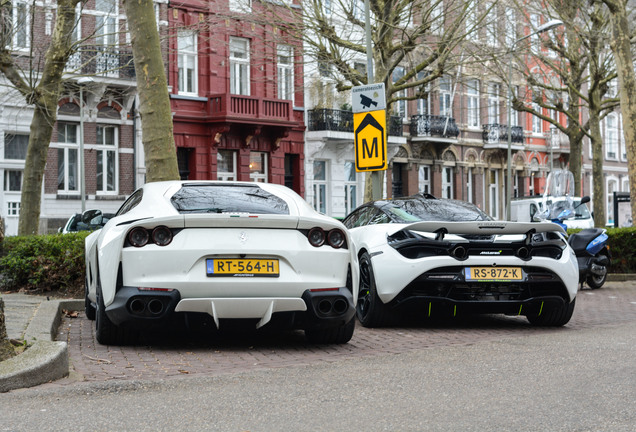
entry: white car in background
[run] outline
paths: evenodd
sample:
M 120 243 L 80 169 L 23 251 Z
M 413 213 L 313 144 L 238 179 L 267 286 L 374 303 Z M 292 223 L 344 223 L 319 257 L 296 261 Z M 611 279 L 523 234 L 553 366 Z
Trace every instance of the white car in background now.
M 476 313 L 516 315 L 526 316 L 531 324 L 539 326 L 561 326 L 566 324 L 573 314 L 578 287 L 578 267 L 576 257 L 564 236 L 565 232 L 559 225 L 549 222 L 528 223 L 495 221 L 472 205 L 454 200 L 437 199 L 429 195 L 416 196 L 366 203 L 355 210 L 342 221 L 349 228 L 359 258 L 360 278 L 357 312 L 358 319 L 364 327 L 383 326 L 393 321 L 396 316 L 451 317 Z
M 257 329 L 273 321 L 284 322 L 290 328 L 303 329 L 309 341 L 319 343 L 346 343 L 351 339 L 355 324 L 355 308 L 358 280 L 358 263 L 349 233 L 339 221 L 316 212 L 295 191 L 280 185 L 245 182 L 172 181 L 147 184 L 132 194 L 104 227 L 86 237 L 86 316 L 96 320 L 96 338 L 102 344 L 121 344 L 131 342 L 147 327 L 194 315 L 209 316 L 218 328 L 226 320 L 251 320 Z

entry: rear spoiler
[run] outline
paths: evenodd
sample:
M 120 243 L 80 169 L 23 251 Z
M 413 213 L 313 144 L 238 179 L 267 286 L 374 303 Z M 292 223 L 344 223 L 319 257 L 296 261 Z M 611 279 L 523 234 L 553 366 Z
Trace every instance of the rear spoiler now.
M 394 231 L 390 236 L 400 231 L 413 231 L 428 232 L 436 234 L 436 240 L 442 240 L 445 234 L 486 235 L 531 235 L 535 233 L 552 232 L 557 232 L 563 234 L 567 233 L 562 227 L 555 223 L 549 222 L 535 222 L 531 223 L 525 222 L 493 221 L 450 222 L 440 221 L 428 221 L 426 222 L 418 222 L 410 224 Z

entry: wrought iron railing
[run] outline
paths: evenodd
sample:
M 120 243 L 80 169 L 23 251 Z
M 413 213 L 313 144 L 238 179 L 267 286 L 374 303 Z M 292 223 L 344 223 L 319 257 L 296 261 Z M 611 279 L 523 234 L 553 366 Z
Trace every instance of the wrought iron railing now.
M 423 136 L 432 137 L 455 138 L 459 135 L 459 128 L 458 128 L 454 118 L 445 116 L 425 115 L 416 115 L 411 116 L 410 129 L 411 136 Z
M 71 55 L 68 60 L 65 69 L 70 72 L 85 75 L 98 75 L 109 77 L 135 79 L 135 73 L 132 53 L 115 48 L 97 45 L 99 46 L 83 46 L 79 47 L 78 51 Z
M 507 143 L 508 139 L 508 126 L 501 124 L 484 124 L 482 127 L 483 131 L 482 132 L 483 142 L 487 144 L 503 143 Z M 523 128 L 520 126 L 513 126 L 510 128 L 511 132 L 511 143 L 519 144 L 523 144 L 524 138 Z
M 353 133 L 353 112 L 347 110 L 325 109 L 313 109 L 308 111 L 308 122 L 307 127 L 309 131 L 332 131 Z M 388 136 L 402 136 L 402 118 L 397 116 L 391 116 L 389 120 L 388 131 Z

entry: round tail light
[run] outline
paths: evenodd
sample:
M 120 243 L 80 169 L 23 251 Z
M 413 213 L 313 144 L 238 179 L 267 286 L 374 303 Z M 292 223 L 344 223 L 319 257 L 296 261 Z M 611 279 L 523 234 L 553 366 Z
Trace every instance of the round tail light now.
M 159 246 L 165 246 L 171 243 L 173 238 L 172 231 L 168 227 L 164 226 L 160 226 L 153 229 L 152 234 L 152 238 L 153 242 Z
M 310 230 L 308 234 L 308 239 L 311 245 L 315 247 L 319 247 L 323 245 L 325 243 L 326 237 L 325 233 L 323 229 L 319 227 L 315 227 Z
M 128 235 L 128 239 L 131 245 L 138 247 L 143 247 L 148 243 L 150 236 L 148 232 L 145 228 L 140 227 L 136 227 L 131 230 Z
M 327 238 L 329 245 L 330 245 L 334 248 L 340 248 L 344 245 L 345 241 L 345 236 L 343 232 L 339 229 L 333 229 L 329 231 Z

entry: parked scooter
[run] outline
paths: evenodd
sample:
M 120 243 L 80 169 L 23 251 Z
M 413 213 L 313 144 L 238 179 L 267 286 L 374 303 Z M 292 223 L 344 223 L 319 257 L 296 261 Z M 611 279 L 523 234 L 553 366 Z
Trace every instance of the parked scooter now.
M 607 242 L 608 237 L 605 229 L 597 228 L 587 228 L 569 236 L 568 241 L 576 255 L 579 268 L 579 281 L 581 285 L 585 282 L 591 289 L 600 289 L 606 280 L 611 257 Z M 549 220 L 560 225 L 566 230 L 565 220 L 574 216 L 577 207 L 591 201 L 589 196 L 583 197 L 578 205 L 574 206 L 571 197 L 574 191 L 574 179 L 572 173 L 566 170 L 554 170 L 548 176 L 543 202 L 544 210 L 538 218 L 545 220 Z

